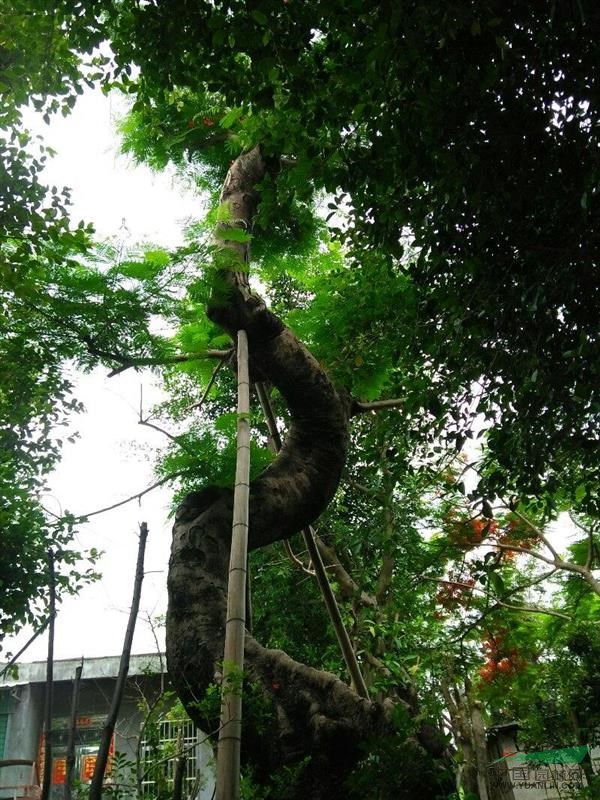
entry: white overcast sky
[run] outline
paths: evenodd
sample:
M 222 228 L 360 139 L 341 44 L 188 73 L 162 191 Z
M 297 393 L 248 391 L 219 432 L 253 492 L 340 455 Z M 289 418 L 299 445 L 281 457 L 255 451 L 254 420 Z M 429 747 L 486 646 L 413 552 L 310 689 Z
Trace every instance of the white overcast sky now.
M 122 98 L 91 91 L 81 97 L 70 117 L 54 119 L 49 126 L 30 114 L 26 124 L 58 152 L 44 173 L 46 183 L 72 188 L 72 219 L 93 223 L 100 238 L 127 236 L 130 244 L 146 241 L 170 247 L 180 242 L 183 223 L 202 214 L 202 198 L 186 190 L 168 174 L 155 174 L 120 154 L 114 119 L 126 109 Z M 157 650 L 146 615 L 164 614 L 166 607 L 166 573 L 170 542 L 169 489 L 159 489 L 145 496 L 139 505 L 135 501 L 119 509 L 92 517 L 87 525 L 80 526 L 77 541 L 82 548 L 95 547 L 106 552 L 98 564 L 103 579 L 85 588 L 76 598 L 66 598 L 60 606 L 56 622 L 55 658 L 60 659 L 120 654 L 130 604 L 137 551 L 139 522 L 147 521 L 149 528 L 144 586 L 133 652 L 144 653 Z M 146 408 L 159 397 L 152 374 L 128 371 L 109 380 L 106 369 L 97 369 L 90 375 L 76 377 L 76 395 L 86 406 L 86 413 L 72 418 L 72 429 L 81 433 L 77 443 L 65 446 L 62 462 L 50 481 L 50 492 L 44 502 L 55 514 L 66 508 L 77 516 L 108 505 L 136 493 L 153 482 L 152 467 L 155 449 L 163 444 L 160 434 L 137 424 L 141 384 Z M 42 634 L 19 660 L 24 661 L 42 660 L 46 658 L 47 636 Z M 5 649 L 14 652 L 32 635 L 29 628 L 14 639 L 2 642 Z M 162 648 L 165 633 L 158 631 Z

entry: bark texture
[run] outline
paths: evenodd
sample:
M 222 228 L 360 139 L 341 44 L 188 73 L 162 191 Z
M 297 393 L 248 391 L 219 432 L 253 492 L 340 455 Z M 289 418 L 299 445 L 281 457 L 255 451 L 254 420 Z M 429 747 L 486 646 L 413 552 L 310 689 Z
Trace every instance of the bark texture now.
M 289 537 L 310 525 L 323 512 L 336 490 L 346 458 L 351 407 L 348 396 L 338 393 L 315 358 L 251 291 L 245 270 L 224 272 L 218 294 L 207 313 L 233 336 L 240 327 L 248 333 L 251 376 L 256 380 L 269 380 L 279 391 L 288 405 L 292 422 L 286 439 L 275 461 L 250 485 L 249 550 Z M 360 697 L 337 677 L 296 662 L 283 652 L 264 648 L 247 633 L 245 641 L 245 684 L 259 684 L 269 712 L 269 724 L 260 726 L 244 714 L 242 758 L 251 761 L 260 782 L 282 767 L 306 761 L 295 777 L 290 777 L 280 797 L 336 800 L 352 796 L 344 782 L 360 756 L 360 745 L 375 736 L 393 735 L 388 708 Z M 232 491 L 209 487 L 186 496 L 176 515 L 168 577 L 167 654 L 169 673 L 191 717 L 205 729 L 208 723 L 198 706 L 209 684 L 219 680 L 223 650 L 233 497 Z M 231 224 L 249 230 L 257 201 L 255 187 L 266 170 L 258 147 L 232 164 L 221 198 L 232 210 Z M 412 779 L 404 797 L 434 799 L 438 794 L 438 776 L 431 772 Z M 248 261 L 247 244 L 230 243 L 239 263 Z M 425 752 L 415 740 L 410 746 L 419 757 Z

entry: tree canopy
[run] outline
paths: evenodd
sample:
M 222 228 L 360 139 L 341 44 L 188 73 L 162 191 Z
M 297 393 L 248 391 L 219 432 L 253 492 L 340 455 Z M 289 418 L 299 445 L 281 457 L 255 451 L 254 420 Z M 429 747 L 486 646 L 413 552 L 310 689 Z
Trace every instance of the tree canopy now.
M 594 508 L 598 436 L 597 371 L 597 231 L 598 117 L 596 76 L 598 11 L 593 4 L 450 3 L 441 14 L 433 5 L 354 2 L 290 4 L 150 4 L 113 15 L 113 48 L 122 71 L 132 62 L 140 66 L 139 76 L 125 81 L 135 99 L 134 108 L 156 154 L 192 157 L 228 133 L 231 151 L 260 142 L 266 155 L 286 155 L 294 161 L 265 187 L 258 223 L 271 233 L 284 225 L 281 203 L 305 207 L 318 192 L 330 192 L 335 232 L 347 247 L 352 273 L 380 264 L 385 276 L 410 276 L 402 321 L 395 320 L 392 350 L 386 361 L 369 352 L 374 369 L 392 368 L 399 375 L 408 415 L 444 420 L 459 442 L 480 413 L 489 427 L 490 490 L 506 486 L 538 496 L 548 487 L 552 496 L 560 484 Z M 388 303 L 371 303 L 371 325 L 380 341 L 391 335 L 377 327 L 390 316 Z M 361 282 L 346 299 L 350 306 L 360 306 Z
M 71 547 L 72 518 L 51 520 L 40 503 L 45 479 L 60 455 L 60 422 L 79 407 L 66 366 L 159 370 L 170 398 L 157 410 L 170 441 L 156 470 L 173 484 L 182 551 L 173 550 L 176 633 L 193 650 L 199 633 L 186 628 L 192 605 L 207 603 L 201 582 L 185 572 L 194 559 L 225 563 L 228 545 L 222 535 L 233 475 L 235 420 L 230 338 L 239 326 L 249 330 L 253 382 L 266 382 L 279 427 L 292 426 L 282 454 L 273 460 L 263 418 L 253 411 L 252 480 L 255 502 L 255 635 L 320 669 L 344 670 L 310 584 L 300 583 L 312 570 L 295 538 L 285 548 L 295 569 L 275 556 L 274 539 L 290 536 L 324 511 L 317 538 L 373 699 L 368 726 L 350 694 L 338 687 L 338 705 L 322 698 L 325 684 L 252 641 L 253 678 L 283 718 L 295 719 L 281 676 L 291 675 L 348 740 L 336 740 L 323 724 L 320 757 L 334 752 L 363 798 L 372 788 L 373 769 L 392 774 L 389 796 L 432 796 L 432 776 L 449 755 L 432 732 L 451 728 L 466 765 L 466 787 L 477 788 L 475 703 L 486 703 L 493 722 L 528 713 L 531 743 L 561 745 L 570 735 L 543 719 L 549 705 L 561 720 L 572 705 L 571 735 L 579 737 L 598 691 L 594 657 L 599 645 L 589 621 L 598 611 L 599 422 L 598 119 L 600 9 L 591 1 L 527 4 L 511 2 L 373 3 L 362 0 L 173 2 L 19 0 L 4 8 L 0 41 L 1 147 L 0 241 L 2 497 L 2 558 L 19 566 L 3 595 L 0 622 L 5 633 L 23 621 L 44 595 L 43 563 L 49 546 L 60 553 L 65 588 L 84 578 Z M 86 86 L 128 94 L 132 110 L 119 126 L 125 152 L 159 170 L 172 163 L 212 199 L 208 217 L 188 227 L 185 245 L 171 252 L 151 246 L 121 256 L 69 218 L 69 194 L 40 179 L 47 150 L 23 130 L 22 110 L 28 102 L 41 114 L 68 113 Z M 572 512 L 582 534 L 567 556 L 557 553 L 543 526 L 565 509 Z M 300 476 L 309 462 L 303 498 L 289 493 L 290 509 L 274 507 L 268 490 L 292 463 Z M 286 768 L 323 777 L 289 755 L 299 747 L 293 722 L 273 751 Z M 414 751 L 381 744 L 393 728 L 425 753 L 428 779 L 413 774 Z M 211 681 L 219 654 L 197 648 L 188 664 Z M 354 748 L 357 719 L 374 737 L 359 774 Z M 279 614 L 283 596 L 304 604 L 303 619 Z M 257 782 L 267 785 L 261 753 L 249 745 Z M 541 699 L 535 714 L 524 709 L 533 678 Z M 210 606 L 202 625 L 217 630 L 221 612 Z M 370 403 L 388 398 L 394 410 L 369 414 Z M 216 546 L 193 548 L 194 529 Z M 240 196 L 238 214 L 230 209 L 231 185 Z M 157 318 L 167 323 L 173 335 L 156 335 Z M 353 765 L 339 754 L 352 740 Z M 212 711 L 204 705 L 195 715 L 206 723 Z M 397 708 L 392 729 L 386 701 Z M 542 631 L 531 620 L 549 619 Z

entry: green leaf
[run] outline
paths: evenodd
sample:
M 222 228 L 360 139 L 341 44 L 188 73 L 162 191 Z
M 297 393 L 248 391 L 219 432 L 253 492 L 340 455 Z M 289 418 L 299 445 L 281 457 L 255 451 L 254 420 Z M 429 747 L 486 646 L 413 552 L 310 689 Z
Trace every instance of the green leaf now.
M 250 12 L 252 17 L 260 24 L 258 25 L 264 26 L 268 24 L 268 19 L 266 15 L 262 12 L 256 9 L 255 9 Z
M 251 235 L 241 228 L 229 227 L 220 227 L 215 232 L 215 237 L 223 241 L 229 241 L 241 243 L 245 243 L 250 241 L 252 237 Z
M 221 127 L 227 129 L 237 122 L 243 113 L 243 107 L 234 107 L 227 112 L 221 119 L 219 123 Z

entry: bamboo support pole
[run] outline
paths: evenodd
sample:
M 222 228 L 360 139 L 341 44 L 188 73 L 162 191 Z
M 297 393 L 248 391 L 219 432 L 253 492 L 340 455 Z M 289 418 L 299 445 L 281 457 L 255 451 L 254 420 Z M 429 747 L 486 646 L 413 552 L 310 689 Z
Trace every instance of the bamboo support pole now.
M 216 800 L 238 800 L 240 793 L 240 762 L 242 707 L 242 673 L 244 661 L 244 646 L 246 615 L 246 602 L 250 452 L 248 345 L 246 332 L 242 329 L 238 332 L 237 355 L 238 405 L 236 474 L 234 492 L 231 552 L 230 557 L 221 708 L 221 724 L 219 734 L 217 759 Z

